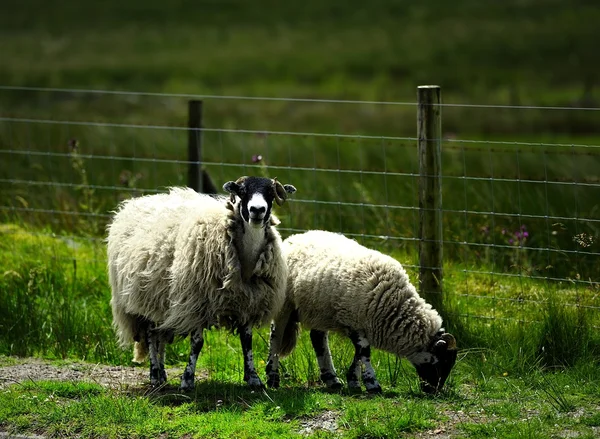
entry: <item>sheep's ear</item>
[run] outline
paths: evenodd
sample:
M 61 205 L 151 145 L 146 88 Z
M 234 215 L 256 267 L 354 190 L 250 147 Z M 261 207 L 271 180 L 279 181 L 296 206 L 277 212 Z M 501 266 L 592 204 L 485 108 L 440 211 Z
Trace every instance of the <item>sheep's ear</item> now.
M 228 181 L 230 182 L 226 182 L 223 186 L 223 190 L 229 193 L 237 194 L 238 193 L 240 188 L 238 184 L 237 183 L 233 181 Z
M 280 223 L 280 221 L 275 215 L 271 214 L 270 219 L 270 225 L 273 226 L 278 226 Z
M 284 188 L 287 193 L 292 194 L 296 192 L 296 187 L 290 184 L 286 184 L 282 186 L 284 187 Z
M 236 182 L 230 181 L 223 185 L 223 190 L 229 193 L 230 193 L 230 199 L 232 203 L 235 202 L 235 195 L 239 195 L 240 190 L 241 188 Z

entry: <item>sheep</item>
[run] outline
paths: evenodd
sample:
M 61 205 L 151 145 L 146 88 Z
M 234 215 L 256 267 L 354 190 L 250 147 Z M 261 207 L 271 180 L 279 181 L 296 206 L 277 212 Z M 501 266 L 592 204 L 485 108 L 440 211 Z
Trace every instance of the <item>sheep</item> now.
M 370 346 L 405 357 L 414 365 L 421 381 L 421 389 L 427 393 L 435 393 L 441 389 L 456 361 L 457 351 L 455 338 L 443 330 L 441 316 L 418 295 L 401 264 L 394 259 L 377 251 L 369 249 L 340 234 L 316 230 L 290 236 L 282 244 L 288 267 L 288 278 L 285 302 L 272 323 L 268 361 L 266 367 L 268 387 L 279 388 L 279 359 L 291 353 L 296 344 L 300 325 L 310 329 L 310 338 L 317 357 L 321 380 L 328 388 L 338 389 L 343 386 L 336 373 L 328 344 L 328 331 L 338 332 L 349 337 L 355 348 L 354 358 L 346 376 L 350 390 L 361 390 L 359 375 L 363 364 L 362 380 L 369 393 L 382 392 L 370 360 Z
M 244 379 L 251 388 L 264 387 L 254 367 L 252 351 L 252 327 L 268 324 L 284 300 L 287 268 L 281 249 L 281 237 L 275 226 L 280 222 L 271 212 L 274 199 L 279 206 L 297 189 L 291 185 L 283 185 L 275 179 L 256 177 L 242 177 L 225 183 L 223 189 L 230 194 L 229 198 L 199 194 L 188 188 L 171 188 L 168 193 L 144 196 L 121 202 L 108 229 L 107 246 L 109 279 L 112 291 L 111 302 L 114 326 L 120 345 L 125 348 L 134 342 L 134 361 L 141 362 L 150 356 L 150 382 L 153 387 L 165 383 L 167 378 L 164 366 L 165 344 L 173 342 L 174 336 L 190 336 L 191 346 L 189 360 L 181 379 L 181 390 L 193 390 L 196 363 L 203 345 L 203 329 L 222 327 L 239 333 L 244 359 Z

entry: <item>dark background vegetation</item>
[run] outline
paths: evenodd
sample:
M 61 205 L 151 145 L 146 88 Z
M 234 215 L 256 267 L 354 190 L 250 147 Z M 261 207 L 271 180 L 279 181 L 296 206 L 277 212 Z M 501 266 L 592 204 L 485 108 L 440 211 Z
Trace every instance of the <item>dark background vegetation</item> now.
M 0 115 L 0 169 L 2 214 L 6 222 L 23 222 L 42 232 L 95 239 L 102 237 L 111 210 L 124 198 L 187 183 L 186 131 L 138 126 L 182 127 L 186 124 L 188 95 L 204 95 L 204 166 L 217 185 L 246 173 L 267 173 L 300 187 L 294 202 L 281 211 L 284 236 L 297 229 L 324 228 L 360 237 L 361 241 L 394 254 L 409 265 L 415 262 L 418 221 L 415 96 L 417 85 L 432 83 L 442 86 L 443 108 L 444 237 L 446 263 L 467 275 L 448 280 L 461 295 L 451 296 L 455 314 L 482 313 L 494 306 L 500 318 L 520 318 L 549 291 L 559 291 L 570 305 L 582 306 L 597 318 L 598 247 L 599 77 L 600 8 L 595 1 L 515 0 L 500 1 L 317 1 L 289 2 L 267 1 L 108 1 L 97 2 L 10 0 L 0 4 Z M 31 267 L 3 284 L 47 293 L 57 271 Z M 364 104 L 275 100 L 219 99 L 217 95 L 228 96 L 371 101 Z M 58 327 L 81 324 L 79 317 L 68 316 Z M 77 89 L 139 92 L 114 94 L 81 92 Z M 523 278 L 550 283 L 524 288 Z M 66 356 L 71 348 L 63 343 L 58 352 Z M 10 299 L 15 312 L 24 304 Z M 107 285 L 99 284 L 100 303 Z M 257 154 L 264 158 L 258 165 L 251 158 Z M 470 107 L 462 104 L 484 104 L 492 107 Z M 39 88 L 73 89 L 67 92 Z M 372 101 L 396 102 L 389 106 Z M 337 134 L 373 137 L 342 137 Z M 495 301 L 502 296 L 508 305 Z
M 117 347 L 112 329 L 104 245 L 105 225 L 119 200 L 187 183 L 187 105 L 190 95 L 204 96 L 203 166 L 217 186 L 245 174 L 265 174 L 296 185 L 299 192 L 279 211 L 282 235 L 315 227 L 339 231 L 397 257 L 417 283 L 418 205 L 418 165 L 416 147 L 416 86 L 440 84 L 443 99 L 444 315 L 446 327 L 456 335 L 462 352 L 445 394 L 433 400 L 420 398 L 412 369 L 388 353 L 373 353 L 381 383 L 395 390 L 377 401 L 336 395 L 334 408 L 348 437 L 389 437 L 438 425 L 441 417 L 487 408 L 487 416 L 461 427 L 467 437 L 557 437 L 576 430 L 593 438 L 598 429 L 597 409 L 600 308 L 600 185 L 600 56 L 600 7 L 597 0 L 440 0 L 168 1 L 5 0 L 0 2 L 0 221 L 0 354 L 127 364 L 131 354 Z M 297 389 L 318 382 L 318 371 L 307 337 L 283 368 L 292 391 L 273 397 L 226 390 L 243 379 L 239 343 L 226 333 L 209 331 L 199 367 L 210 375 L 191 402 L 172 404 L 190 426 L 166 428 L 163 419 L 143 424 L 161 403 L 170 411 L 169 399 L 109 395 L 118 408 L 102 400 L 105 411 L 94 409 L 96 390 L 85 390 L 81 419 L 35 405 L 25 385 L 26 399 L 3 392 L 0 428 L 39 432 L 66 431 L 112 437 L 138 431 L 143 436 L 192 434 L 210 416 L 209 431 L 270 435 L 332 406 L 328 395 Z M 333 336 L 334 359 L 342 371 L 353 355 L 350 345 Z M 182 342 L 170 345 L 166 360 L 173 365 L 185 360 L 189 346 Z M 255 334 L 255 358 L 266 358 L 268 334 L 266 329 Z M 369 101 L 361 103 L 314 102 L 310 99 Z M 108 417 L 91 424 L 88 411 Z M 255 100 L 242 97 L 296 98 L 301 100 Z M 533 416 L 539 421 L 525 428 L 518 423 Z M 111 90 L 125 93 L 92 93 L 78 90 Z M 228 415 L 237 415 L 241 422 L 231 427 Z M 257 422 L 249 431 L 247 415 Z

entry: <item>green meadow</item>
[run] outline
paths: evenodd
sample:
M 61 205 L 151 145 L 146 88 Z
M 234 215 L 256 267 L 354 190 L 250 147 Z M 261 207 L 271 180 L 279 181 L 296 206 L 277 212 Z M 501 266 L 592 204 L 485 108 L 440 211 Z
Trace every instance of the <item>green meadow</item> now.
M 189 348 L 187 340 L 178 341 L 167 348 L 169 381 L 165 387 L 155 390 L 146 385 L 116 379 L 110 388 L 91 380 L 50 381 L 43 371 L 18 384 L 4 376 L 3 367 L 18 367 L 30 357 L 43 358 L 57 367 L 67 367 L 77 360 L 77 370 L 92 370 L 101 365 L 131 366 L 131 352 L 119 349 L 112 331 L 104 245 L 96 239 L 68 237 L 7 224 L 0 228 L 0 262 L 4 270 L 0 279 L 0 325 L 3 329 L 0 343 L 0 367 L 0 430 L 16 433 L 35 433 L 53 437 L 266 437 L 416 437 L 420 434 L 446 434 L 450 437 L 556 437 L 573 432 L 588 439 L 598 434 L 598 358 L 600 347 L 597 331 L 598 315 L 589 307 L 597 293 L 566 285 L 560 287 L 524 277 L 491 279 L 489 275 L 477 275 L 461 264 L 446 264 L 446 326 L 459 339 L 460 357 L 443 393 L 431 398 L 420 393 L 415 370 L 405 361 L 383 352 L 374 352 L 373 363 L 385 393 L 376 397 L 348 392 L 328 393 L 319 384 L 319 371 L 307 332 L 303 333 L 294 353 L 282 361 L 282 389 L 252 392 L 244 385 L 241 349 L 237 336 L 218 330 L 207 331 L 197 373 L 198 383 L 191 394 L 178 391 L 179 376 Z M 354 352 L 348 340 L 332 336 L 333 360 L 341 374 L 350 363 Z M 254 334 L 255 361 L 263 380 L 269 333 L 265 327 Z M 398 260 L 411 261 L 410 256 L 396 251 Z M 581 306 L 564 306 L 577 298 Z M 413 280 L 417 274 L 409 268 Z
M 438 434 L 450 437 L 594 437 L 598 436 L 600 230 L 598 168 L 600 157 L 598 57 L 600 10 L 594 1 L 510 0 L 503 2 L 388 1 L 214 2 L 107 1 L 91 4 L 72 1 L 7 0 L 0 5 L 0 351 L 0 367 L 39 357 L 60 365 L 74 361 L 108 365 L 130 365 L 130 354 L 117 347 L 112 329 L 103 237 L 110 213 L 122 199 L 187 184 L 187 100 L 203 100 L 202 166 L 217 187 L 244 174 L 267 175 L 297 186 L 298 192 L 278 212 L 282 236 L 312 228 L 340 231 L 399 259 L 417 283 L 419 221 L 416 86 L 434 83 L 442 87 L 442 167 L 444 251 L 444 321 L 456 336 L 462 353 L 445 392 L 432 399 L 419 393 L 411 365 L 379 351 L 373 362 L 386 392 L 380 397 L 322 392 L 309 339 L 303 334 L 299 347 L 285 362 L 282 390 L 252 393 L 245 388 L 238 337 L 219 331 L 208 332 L 195 393 L 179 394 L 176 374 L 158 391 L 135 385 L 115 391 L 94 383 L 34 381 L 4 386 L 0 391 L 0 431 L 43 434 L 50 437 L 412 437 Z M 351 362 L 352 348 L 344 339 L 333 337 L 334 361 L 341 372 Z M 166 356 L 170 367 L 180 367 L 188 356 L 186 340 L 170 345 Z M 255 357 L 263 375 L 269 336 L 264 328 L 255 334 Z

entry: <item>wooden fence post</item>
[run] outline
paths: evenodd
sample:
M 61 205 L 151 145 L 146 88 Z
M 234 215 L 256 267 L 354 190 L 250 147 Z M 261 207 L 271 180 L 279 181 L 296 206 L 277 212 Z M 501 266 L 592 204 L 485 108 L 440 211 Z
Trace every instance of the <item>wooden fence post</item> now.
M 199 192 L 203 192 L 203 178 L 201 158 L 202 136 L 202 101 L 196 100 L 190 100 L 188 104 L 188 186 Z
M 417 122 L 418 126 L 419 180 L 419 234 L 420 244 L 419 248 L 420 266 L 419 280 L 420 294 L 425 299 L 435 308 L 440 310 L 443 302 L 442 290 L 443 270 L 442 208 L 441 169 L 441 91 L 439 86 L 418 86 L 418 109 Z

